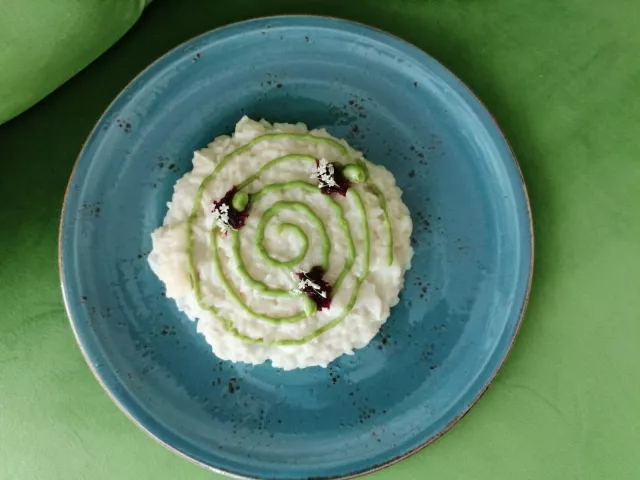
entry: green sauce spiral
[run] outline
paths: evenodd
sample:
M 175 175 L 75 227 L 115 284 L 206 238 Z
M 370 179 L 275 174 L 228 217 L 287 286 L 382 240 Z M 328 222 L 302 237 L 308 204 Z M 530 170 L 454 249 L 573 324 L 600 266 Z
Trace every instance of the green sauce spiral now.
M 299 345 L 308 342 L 342 322 L 354 307 L 362 284 L 368 275 L 371 250 L 368 221 L 363 200 L 355 188 L 348 188 L 347 197 L 350 204 L 354 205 L 360 216 L 364 233 L 362 249 L 362 270 L 356 278 L 354 288 L 344 309 L 333 320 L 301 338 L 293 339 L 267 340 L 246 335 L 239 331 L 231 320 L 223 316 L 215 306 L 204 304 L 201 284 L 194 258 L 194 223 L 198 216 L 203 195 L 208 185 L 215 180 L 221 170 L 232 161 L 262 142 L 288 139 L 325 144 L 337 150 L 346 160 L 350 160 L 349 150 L 342 144 L 332 139 L 307 134 L 287 133 L 263 134 L 223 157 L 209 176 L 204 179 L 198 189 L 192 210 L 187 220 L 188 243 L 187 250 L 189 272 L 198 305 L 218 318 L 225 330 L 232 335 L 246 342 L 267 345 Z M 253 245 L 265 264 L 275 268 L 293 269 L 305 258 L 309 247 L 309 239 L 301 228 L 293 223 L 284 222 L 277 226 L 278 235 L 288 231 L 300 240 L 301 248 L 291 258 L 283 260 L 272 257 L 264 245 L 265 230 L 270 221 L 282 211 L 290 209 L 305 217 L 317 231 L 321 250 L 321 265 L 327 272 L 330 262 L 331 242 L 323 221 L 310 206 L 303 202 L 281 200 L 270 206 L 260 218 Z M 220 262 L 217 229 L 213 228 L 210 233 L 211 243 L 211 256 L 214 270 L 228 294 L 241 309 L 256 319 L 272 323 L 297 322 L 315 313 L 315 304 L 305 295 L 298 295 L 302 304 L 300 313 L 284 317 L 275 317 L 256 312 L 245 303 L 230 281 L 225 275 Z M 239 275 L 244 282 L 259 294 L 268 297 L 297 297 L 290 291 L 271 287 L 259 280 L 252 277 L 247 269 L 242 256 L 244 245 L 239 231 L 233 230 L 229 232 L 233 258 Z M 346 219 L 342 206 L 329 195 L 323 195 L 347 241 L 347 251 L 344 265 L 332 287 L 335 296 L 355 263 L 356 251 L 349 224 Z M 268 170 L 281 163 L 291 161 L 304 162 L 315 166 L 316 158 L 308 155 L 290 154 L 270 160 L 253 174 L 237 185 L 238 191 L 243 191 Z M 320 189 L 315 185 L 300 180 L 271 184 L 249 195 L 249 203 L 256 203 L 269 193 L 294 189 L 317 193 Z M 383 213 L 384 227 L 388 238 L 387 251 L 387 261 L 389 265 L 393 262 L 393 235 L 383 193 L 371 180 L 365 179 L 364 188 L 376 196 Z M 358 180 L 363 182 L 367 171 L 366 164 L 358 159 Z

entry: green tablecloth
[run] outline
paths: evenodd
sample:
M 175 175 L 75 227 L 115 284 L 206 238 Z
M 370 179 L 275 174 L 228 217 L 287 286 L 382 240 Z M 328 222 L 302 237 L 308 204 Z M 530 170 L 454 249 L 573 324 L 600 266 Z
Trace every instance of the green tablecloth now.
M 22 112 L 47 95 L 97 57 L 116 41 L 135 23 L 148 0 L 0 0 L 0 124 Z
M 520 161 L 531 194 L 536 236 L 536 272 L 529 311 L 512 355 L 490 390 L 457 427 L 420 454 L 372 477 L 381 480 L 572 480 L 632 480 L 640 477 L 640 354 L 640 29 L 640 3 L 636 0 L 467 0 L 344 1 L 242 0 L 233 1 L 155 0 L 138 24 L 115 46 L 92 65 L 26 113 L 0 127 L 0 469 L 0 480 L 209 479 L 218 477 L 179 458 L 151 440 L 118 411 L 93 378 L 76 347 L 62 307 L 57 268 L 57 228 L 65 184 L 82 143 L 106 105 L 143 67 L 183 40 L 214 27 L 253 16 L 282 13 L 314 13 L 341 16 L 378 26 L 413 42 L 447 65 L 483 99 L 507 134 Z

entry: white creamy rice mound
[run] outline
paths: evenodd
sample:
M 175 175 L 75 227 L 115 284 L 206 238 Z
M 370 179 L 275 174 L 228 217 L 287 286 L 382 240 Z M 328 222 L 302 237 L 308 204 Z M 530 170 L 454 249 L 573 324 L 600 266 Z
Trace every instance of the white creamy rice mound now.
M 385 168 L 372 164 L 343 140 L 336 139 L 323 130 L 308 130 L 304 124 L 272 124 L 243 117 L 237 125 L 233 136 L 219 136 L 205 148 L 194 153 L 192 170 L 178 180 L 162 226 L 152 233 L 153 248 L 148 258 L 151 268 L 166 286 L 166 293 L 189 318 L 197 322 L 197 327 L 220 359 L 257 364 L 270 360 L 274 366 L 289 369 L 326 365 L 343 354 L 351 354 L 369 343 L 389 316 L 391 307 L 395 305 L 413 254 L 410 242 L 412 222 L 394 178 Z M 324 266 L 323 280 L 332 287 L 330 308 L 318 310 L 310 296 L 302 292 L 298 272 L 308 272 L 315 266 Z M 235 187 L 248 194 L 245 225 L 235 230 L 227 224 L 226 210 L 218 202 Z M 327 164 L 351 179 L 346 195 L 323 193 L 319 187 L 333 184 L 333 177 L 327 175 Z

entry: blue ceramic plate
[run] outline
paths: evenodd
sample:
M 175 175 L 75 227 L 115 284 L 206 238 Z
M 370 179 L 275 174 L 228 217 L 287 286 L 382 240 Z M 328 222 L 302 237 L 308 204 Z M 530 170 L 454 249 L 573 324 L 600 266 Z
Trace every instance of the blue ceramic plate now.
M 72 326 L 88 363 L 116 403 L 141 427 L 172 449 L 212 469 L 242 477 L 265 479 L 344 478 L 372 471 L 409 455 L 441 435 L 474 404 L 503 363 L 520 325 L 531 279 L 532 233 L 527 198 L 518 167 L 503 136 L 486 110 L 461 82 L 425 53 L 387 34 L 356 24 L 328 18 L 278 17 L 239 23 L 198 37 L 161 58 L 130 84 L 101 118 L 87 142 L 73 173 L 64 207 L 60 239 L 61 269 L 64 295 Z M 229 133 L 242 115 L 282 122 L 304 122 L 313 127 L 324 127 L 394 173 L 414 222 L 413 244 L 416 252 L 401 299 L 382 330 L 368 347 L 337 360 L 328 367 L 286 372 L 264 365 L 257 367 L 218 361 L 192 323 L 163 296 L 163 287 L 150 270 L 145 257 L 151 248 L 150 233 L 161 224 L 175 181 L 189 169 L 192 153 L 220 134 Z

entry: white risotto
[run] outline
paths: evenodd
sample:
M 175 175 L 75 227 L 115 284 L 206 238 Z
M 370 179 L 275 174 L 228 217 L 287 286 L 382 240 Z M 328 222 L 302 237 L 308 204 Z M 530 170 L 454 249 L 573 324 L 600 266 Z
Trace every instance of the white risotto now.
M 153 248 L 149 256 L 149 265 L 166 286 L 166 293 L 189 318 L 197 322 L 197 327 L 220 359 L 257 364 L 270 360 L 274 366 L 289 369 L 324 365 L 369 343 L 390 314 L 390 308 L 395 305 L 414 251 L 409 244 L 413 224 L 391 172 L 371 163 L 342 140 L 334 138 L 324 130 L 308 130 L 304 124 L 271 124 L 265 121 L 256 122 L 244 117 L 237 123 L 234 135 L 217 137 L 210 145 L 194 154 L 193 170 L 178 180 L 163 225 L 152 233 Z

